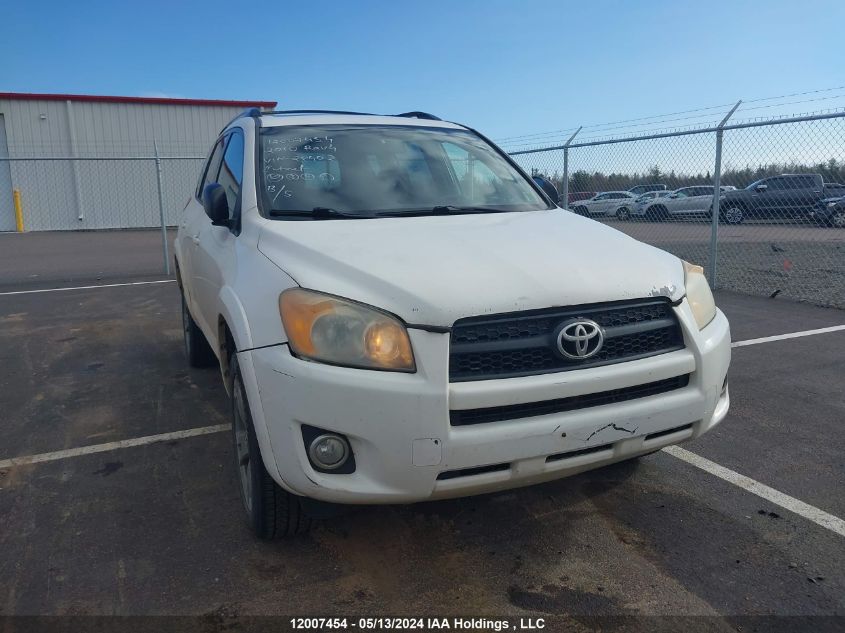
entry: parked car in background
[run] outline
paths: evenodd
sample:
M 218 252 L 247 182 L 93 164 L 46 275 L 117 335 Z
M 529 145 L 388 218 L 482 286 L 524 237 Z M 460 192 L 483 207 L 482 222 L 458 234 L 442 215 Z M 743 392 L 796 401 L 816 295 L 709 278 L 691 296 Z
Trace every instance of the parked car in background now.
M 783 174 L 761 179 L 752 183 L 743 189 L 726 192 L 720 201 L 720 220 L 727 224 L 738 224 L 749 218 L 761 218 L 787 220 L 811 219 L 817 204 L 821 200 L 845 195 L 845 187 L 835 184 L 825 184 L 820 174 Z
M 615 216 L 620 219 L 624 220 L 629 219 L 632 210 L 634 209 L 637 196 L 627 191 L 609 191 L 605 192 L 600 192 L 588 200 L 579 201 L 577 204 L 572 206 L 571 210 L 576 213 L 587 217 L 602 216 Z
M 569 207 L 575 202 L 583 200 L 587 200 L 595 196 L 598 193 L 594 191 L 583 191 L 579 192 L 569 192 L 568 197 Z
M 837 228 L 845 228 L 845 195 L 840 197 L 824 198 L 817 203 L 811 214 L 812 219 L 820 224 Z
M 665 197 L 671 194 L 672 192 L 668 190 L 649 191 L 636 198 L 634 207 L 631 213 L 631 218 L 640 218 L 644 216 L 645 207 L 656 199 Z
M 714 186 L 699 185 L 677 189 L 660 198 L 656 198 L 636 210 L 637 214 L 652 220 L 665 220 L 675 216 L 709 216 L 713 200 Z M 733 187 L 719 187 L 722 192 L 733 190 Z
M 627 192 L 637 195 L 653 191 L 665 191 L 669 188 L 664 184 L 654 183 L 656 184 L 643 184 L 632 187 Z

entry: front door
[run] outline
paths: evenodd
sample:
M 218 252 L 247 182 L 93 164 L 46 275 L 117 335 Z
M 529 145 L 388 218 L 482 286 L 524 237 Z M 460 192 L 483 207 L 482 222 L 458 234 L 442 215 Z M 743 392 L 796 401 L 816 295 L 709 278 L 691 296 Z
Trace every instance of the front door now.
M 195 194 L 184 209 L 182 214 L 180 232 L 180 242 L 181 264 L 180 273 L 184 282 L 185 297 L 193 317 L 200 329 L 207 333 L 207 327 L 198 300 L 198 281 L 195 269 L 195 258 L 200 242 L 200 235 L 205 225 L 211 223 L 202 205 L 202 193 L 206 185 L 216 182 L 223 155 L 224 139 L 219 139 L 213 148 L 204 168 Z
M 199 234 L 199 242 L 193 256 L 194 275 L 202 317 L 208 328 L 207 336 L 210 341 L 215 341 L 217 337 L 218 316 L 221 312 L 220 292 L 225 282 L 224 271 L 234 271 L 236 267 L 235 252 L 240 211 L 240 191 L 243 177 L 244 143 L 243 134 L 238 128 L 230 133 L 217 179 L 217 183 L 223 187 L 227 198 L 231 227 L 214 226 L 206 216 Z

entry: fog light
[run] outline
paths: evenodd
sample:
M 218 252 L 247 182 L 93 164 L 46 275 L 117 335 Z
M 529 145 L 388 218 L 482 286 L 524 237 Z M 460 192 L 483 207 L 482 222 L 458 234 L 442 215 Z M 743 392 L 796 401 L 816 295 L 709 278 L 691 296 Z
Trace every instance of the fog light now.
M 323 469 L 330 470 L 336 469 L 342 466 L 348 459 L 350 452 L 347 441 L 341 436 L 330 434 L 325 434 L 317 437 L 312 441 L 309 447 L 309 456 L 314 464 Z

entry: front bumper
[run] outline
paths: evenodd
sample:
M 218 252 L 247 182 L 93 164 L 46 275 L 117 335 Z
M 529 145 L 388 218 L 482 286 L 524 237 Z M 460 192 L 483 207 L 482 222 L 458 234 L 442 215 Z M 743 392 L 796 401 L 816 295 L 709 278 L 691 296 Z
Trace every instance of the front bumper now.
M 575 371 L 517 378 L 448 383 L 449 334 L 410 330 L 418 368 L 416 374 L 370 371 L 330 366 L 296 359 L 285 345 L 241 352 L 239 356 L 267 471 L 282 487 L 296 494 L 337 503 L 402 503 L 483 493 L 552 480 L 648 452 L 701 435 L 724 419 L 729 403 L 726 379 L 730 358 L 730 334 L 727 320 L 721 312 L 700 332 L 685 301 L 676 308 L 684 333 L 686 349 L 634 361 Z M 624 388 L 689 374 L 689 385 L 658 395 L 554 414 L 466 426 L 451 426 L 449 411 L 529 403 Z M 310 466 L 300 430 L 303 423 L 347 435 L 355 455 L 356 471 L 350 474 L 320 473 Z

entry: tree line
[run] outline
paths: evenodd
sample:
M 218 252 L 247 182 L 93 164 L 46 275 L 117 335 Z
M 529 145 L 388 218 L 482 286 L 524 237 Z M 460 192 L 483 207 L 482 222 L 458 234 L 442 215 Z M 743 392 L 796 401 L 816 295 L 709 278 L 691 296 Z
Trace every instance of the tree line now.
M 614 173 L 592 172 L 581 169 L 574 171 L 569 177 L 569 192 L 593 192 L 619 190 L 626 190 L 639 184 L 659 183 L 664 184 L 670 189 L 698 185 L 712 185 L 714 176 L 708 171 L 703 173 L 693 174 L 678 173 L 673 170 L 664 171 L 657 164 L 644 172 Z M 755 167 L 734 168 L 727 165 L 721 175 L 721 184 L 742 188 L 761 178 L 787 173 L 792 174 L 806 173 L 821 174 L 824 182 L 837 183 L 845 183 L 845 162 L 832 158 L 826 162 L 822 162 L 812 165 L 800 164 L 796 162 L 761 164 Z M 563 176 L 558 170 L 550 174 L 534 168 L 531 175 L 541 174 L 552 181 L 560 191 L 563 185 Z

